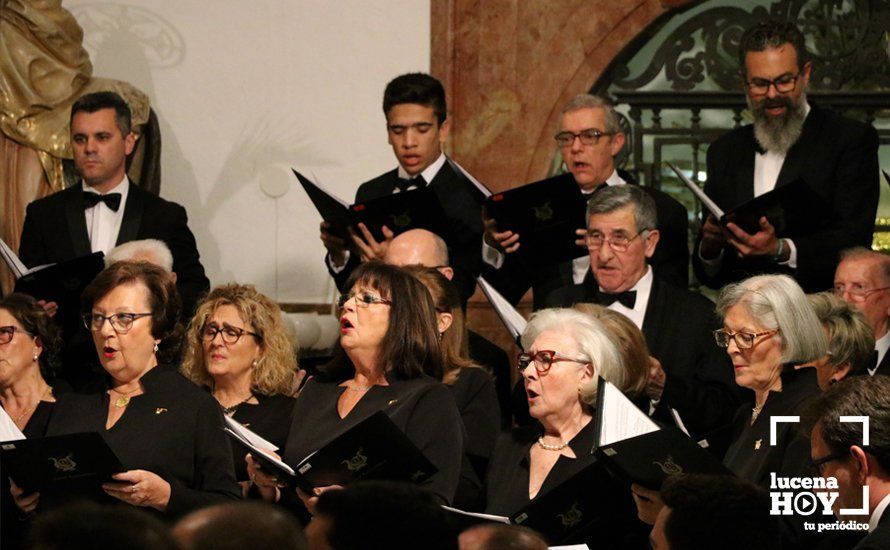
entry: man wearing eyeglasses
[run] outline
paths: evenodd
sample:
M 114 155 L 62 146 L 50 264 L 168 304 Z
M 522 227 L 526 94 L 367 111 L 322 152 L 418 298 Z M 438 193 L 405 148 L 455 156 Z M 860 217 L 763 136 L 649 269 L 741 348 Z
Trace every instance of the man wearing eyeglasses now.
M 890 423 L 890 378 L 882 376 L 871 380 L 855 377 L 844 380 L 827 390 L 804 417 L 807 429 L 811 435 L 811 453 L 812 463 L 819 476 L 836 479 L 838 495 L 832 506 L 835 514 L 841 521 L 854 520 L 868 524 L 868 534 L 855 546 L 853 550 L 874 550 L 890 548 L 890 476 L 890 433 L 885 429 Z M 840 510 L 864 510 L 865 514 L 859 516 L 841 515 Z M 864 426 L 868 426 L 868 442 L 864 441 Z M 854 420 L 860 417 L 868 418 L 868 424 Z M 852 417 L 854 421 L 842 421 L 846 417 Z
M 807 292 L 830 289 L 834 267 L 839 251 L 856 245 L 867 246 L 871 241 L 879 191 L 877 152 L 878 138 L 874 128 L 809 103 L 806 94 L 812 70 L 800 31 L 790 22 L 765 21 L 745 31 L 740 43 L 740 66 L 753 124 L 732 130 L 710 145 L 707 155 L 708 178 L 704 190 L 722 209 L 727 210 L 774 189 L 801 179 L 835 208 L 836 220 L 824 220 L 819 231 L 804 233 L 791 226 L 778 235 L 771 220 L 762 217 L 757 233 L 747 233 L 732 222 L 721 227 L 711 215 L 705 220 L 693 256 L 693 262 L 698 278 L 709 287 L 717 288 L 757 273 L 783 272 L 793 275 Z
M 838 296 L 861 311 L 868 321 L 874 332 L 875 344 L 875 361 L 866 373 L 870 375 L 880 374 L 890 375 L 890 316 L 890 256 L 861 247 L 856 247 L 843 252 L 834 276 L 834 292 Z M 855 374 L 867 374 L 862 372 Z
M 675 408 L 693 434 L 701 435 L 716 428 L 728 425 L 740 401 L 728 356 L 715 345 L 711 332 L 719 326 L 712 303 L 705 297 L 664 281 L 647 262 L 659 245 L 660 235 L 654 200 L 638 186 L 616 186 L 599 191 L 590 200 L 587 211 L 588 225 L 586 236 L 591 274 L 582 284 L 567 286 L 546 296 L 544 307 L 570 307 L 578 303 L 597 303 L 625 315 L 643 332 L 650 354 L 658 361 L 653 361 L 646 390 L 651 402 L 650 414 L 672 424 L 669 408 Z
M 616 169 L 615 158 L 624 146 L 625 138 L 616 112 L 609 102 L 597 96 L 582 93 L 569 101 L 562 109 L 555 140 L 569 173 L 581 191 L 581 200 L 586 201 L 597 192 L 608 187 L 635 183 L 629 174 Z M 486 233 L 483 248 L 483 258 L 490 267 L 485 277 L 512 303 L 516 303 L 529 288 L 533 288 L 535 309 L 539 309 L 546 295 L 556 289 L 568 285 L 581 283 L 588 274 L 589 262 L 584 250 L 584 228 L 578 228 L 579 258 L 553 266 L 526 265 L 513 254 L 521 245 L 521 236 L 510 231 L 497 231 L 494 221 L 486 221 Z M 660 223 L 661 242 L 652 259 L 652 265 L 661 277 L 679 286 L 688 285 L 689 258 L 687 229 L 688 223 L 686 209 L 669 195 L 651 187 L 642 187 L 654 199 Z

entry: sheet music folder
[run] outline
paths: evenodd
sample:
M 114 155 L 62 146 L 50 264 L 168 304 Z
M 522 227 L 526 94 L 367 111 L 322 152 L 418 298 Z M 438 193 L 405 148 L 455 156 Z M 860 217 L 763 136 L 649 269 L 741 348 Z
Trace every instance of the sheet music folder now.
M 89 432 L 4 442 L 0 444 L 0 462 L 4 475 L 12 478 L 17 485 L 29 492 L 41 490 L 45 488 L 85 489 L 95 488 L 102 483 L 111 481 L 111 475 L 124 470 L 118 458 L 99 433 Z
M 811 234 L 837 218 L 837 214 L 829 203 L 803 180 L 799 178 L 747 201 L 725 212 L 721 211 L 703 191 L 674 165 L 667 163 L 672 170 L 699 199 L 722 225 L 732 222 L 750 234 L 760 231 L 760 218 L 765 216 L 774 227 L 778 237 L 792 237 Z
M 671 476 L 689 473 L 732 475 L 726 467 L 687 435 L 674 428 L 660 428 L 631 402 L 623 393 L 610 383 L 600 378 L 598 385 L 597 406 L 595 417 L 597 446 L 595 452 L 598 459 L 619 479 L 638 484 L 651 489 L 660 489 L 662 483 Z
M 572 175 L 567 173 L 491 195 L 485 200 L 486 214 L 497 221 L 498 232 L 509 230 L 520 235 L 520 247 L 516 254 L 542 265 L 557 263 L 587 255 L 587 251 L 575 244 L 577 228 L 586 228 L 586 201 Z
M 380 479 L 421 483 L 427 480 L 438 471 L 423 454 L 390 419 L 384 411 L 379 411 L 340 435 L 293 466 L 288 465 L 276 460 L 244 439 L 235 438 L 251 451 L 252 456 L 269 472 L 277 477 L 283 483 L 311 492 L 314 487 L 333 485 L 344 485 L 363 479 Z M 230 429 L 225 430 L 230 436 L 235 437 Z
M 295 170 L 291 169 L 324 220 L 331 224 L 334 234 L 343 237 L 348 235 L 347 227 L 364 223 L 377 241 L 385 240 L 381 229 L 385 225 L 397 235 L 408 230 L 417 228 L 426 229 L 438 235 L 448 234 L 451 228 L 440 202 L 433 189 L 429 187 L 401 192 L 350 205 L 339 199 Z

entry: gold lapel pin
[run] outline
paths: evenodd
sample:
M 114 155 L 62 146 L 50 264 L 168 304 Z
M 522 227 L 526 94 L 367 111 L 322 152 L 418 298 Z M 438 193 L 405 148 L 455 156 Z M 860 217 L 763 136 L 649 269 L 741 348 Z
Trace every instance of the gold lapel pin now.
M 155 413 L 157 415 L 159 415 L 163 413 L 168 411 L 168 409 L 166 408 L 156 408 Z
M 755 441 L 754 446 L 754 450 L 758 450 L 761 448 L 762 440 L 763 439 L 759 439 Z

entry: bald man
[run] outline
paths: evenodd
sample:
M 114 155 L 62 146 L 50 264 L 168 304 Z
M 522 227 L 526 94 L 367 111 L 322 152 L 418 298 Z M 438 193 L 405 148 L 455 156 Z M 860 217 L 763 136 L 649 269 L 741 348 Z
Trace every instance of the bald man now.
M 437 235 L 425 229 L 413 229 L 396 236 L 388 246 L 384 259 L 386 263 L 399 266 L 418 265 L 437 269 L 450 281 L 454 275 L 454 270 L 449 264 L 448 250 L 445 241 Z M 493 376 L 501 413 L 502 427 L 509 427 L 512 423 L 511 394 L 510 380 L 511 364 L 505 351 L 475 332 L 468 330 L 468 343 L 470 356 L 473 361 L 489 369 Z

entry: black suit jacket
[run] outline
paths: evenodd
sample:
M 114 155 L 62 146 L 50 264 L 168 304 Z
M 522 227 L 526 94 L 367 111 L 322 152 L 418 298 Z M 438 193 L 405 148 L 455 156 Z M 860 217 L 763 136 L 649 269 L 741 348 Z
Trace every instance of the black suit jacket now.
M 890 548 L 890 511 L 885 510 L 879 521 L 876 529 L 870 533 L 855 546 L 853 550 L 882 550 Z
M 660 190 L 643 186 L 642 189 L 653 198 L 656 208 L 660 240 L 650 261 L 653 269 L 661 279 L 685 288 L 688 284 L 689 262 L 688 237 L 688 219 L 686 209 L 676 200 Z M 546 297 L 558 289 L 574 284 L 572 260 L 552 265 L 532 265 L 513 255 L 508 255 L 500 269 L 495 270 L 490 266 L 484 266 L 484 277 L 508 300 L 513 304 L 517 303 L 531 287 L 533 291 L 533 308 L 537 310 L 544 307 Z M 620 170 L 619 174 L 626 183 L 637 185 L 629 174 Z M 584 195 L 582 200 L 587 201 L 591 195 Z M 579 257 L 586 253 L 579 248 Z M 564 177 L 572 177 L 567 173 Z
M 475 279 L 481 268 L 481 237 L 482 233 L 481 208 L 484 196 L 466 177 L 446 161 L 429 185 L 434 191 L 441 204 L 450 224 L 450 230 L 441 236 L 448 246 L 449 262 L 455 271 L 453 280 L 464 302 L 474 293 L 476 284 Z M 398 180 L 398 169 L 394 169 L 360 185 L 356 193 L 355 202 L 363 202 L 393 194 Z M 338 288 L 342 291 L 347 291 L 345 285 L 351 273 L 360 263 L 357 254 L 353 253 L 343 270 L 335 274 L 326 262 Z
M 721 326 L 714 312 L 714 305 L 705 297 L 682 288 L 674 286 L 655 276 L 646 308 L 642 329 L 650 354 L 660 361 L 667 376 L 662 398 L 653 416 L 666 423 L 674 423 L 669 415 L 669 407 L 677 410 L 692 435 L 702 436 L 729 425 L 744 395 L 735 383 L 733 371 L 728 355 L 715 344 L 711 331 Z M 545 307 L 570 307 L 578 303 L 593 302 L 596 291 L 594 278 L 590 275 L 583 284 L 565 287 L 550 294 L 545 301 Z
M 195 239 L 187 224 L 187 213 L 181 205 L 165 200 L 144 190 L 131 182 L 121 225 L 116 244 L 145 239 L 157 239 L 166 243 L 173 255 L 173 270 L 177 275 L 177 287 L 183 301 L 183 319 L 190 318 L 199 300 L 209 290 L 209 281 L 200 260 Z M 89 254 L 91 250 L 85 219 L 82 197 L 82 188 L 79 184 L 28 204 L 18 256 L 27 266 L 33 266 L 64 261 Z
M 705 273 L 697 252 L 693 253 L 693 263 L 699 280 L 711 288 L 719 288 L 726 284 L 759 273 L 787 272 L 792 274 L 808 293 L 831 288 L 840 250 L 857 245 L 870 247 L 879 193 L 879 180 L 877 154 L 878 136 L 872 126 L 848 119 L 836 113 L 812 106 L 799 139 L 788 152 L 777 180 L 776 188 L 801 178 L 835 208 L 839 218 L 818 231 L 803 235 L 790 228 L 787 235 L 778 236 L 791 238 L 797 249 L 797 270 L 791 270 L 768 260 L 739 259 L 732 247 L 727 244 L 719 272 L 712 276 Z M 710 145 L 707 155 L 708 178 L 704 190 L 722 209 L 727 210 L 753 198 L 754 162 L 758 146 L 751 126 L 745 126 L 723 135 Z

